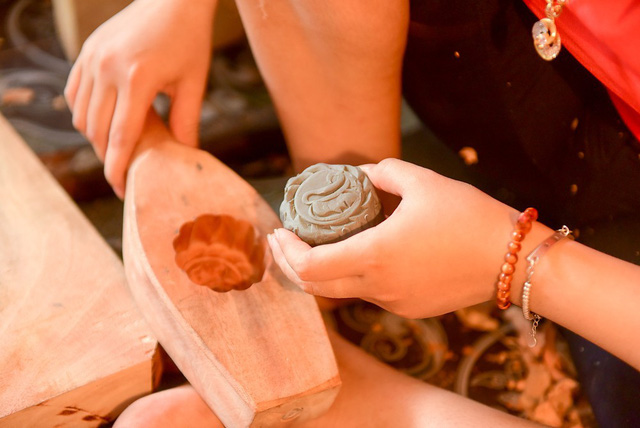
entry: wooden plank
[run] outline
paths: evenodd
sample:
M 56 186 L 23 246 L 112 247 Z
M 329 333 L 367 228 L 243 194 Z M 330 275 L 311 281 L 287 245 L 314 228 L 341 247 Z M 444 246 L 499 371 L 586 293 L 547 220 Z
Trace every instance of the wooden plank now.
M 277 215 L 249 184 L 208 153 L 176 143 L 168 133 L 150 132 L 148 126 L 143 146 L 151 147 L 138 156 L 129 172 L 125 200 L 123 251 L 128 282 L 134 297 L 160 343 L 193 386 L 226 426 L 272 426 L 315 417 L 326 411 L 334 401 L 340 385 L 336 362 L 315 300 L 286 279 L 273 260 L 266 242 L 266 235 L 281 225 Z M 236 284 L 243 288 L 252 283 L 248 289 L 219 292 L 198 283 L 220 288 L 233 285 L 228 278 L 237 276 Z
M 129 295 L 121 262 L 4 118 L 0 116 L 0 368 L 0 427 L 97 426 L 116 417 L 127 403 L 151 391 L 160 371 L 157 343 Z

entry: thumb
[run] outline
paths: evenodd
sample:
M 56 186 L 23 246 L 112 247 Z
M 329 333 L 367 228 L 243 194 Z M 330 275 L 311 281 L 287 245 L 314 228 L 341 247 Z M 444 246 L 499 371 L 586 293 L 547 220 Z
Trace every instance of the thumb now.
M 194 147 L 198 145 L 200 114 L 204 89 L 203 85 L 196 84 L 189 82 L 184 82 L 179 85 L 172 99 L 169 120 L 170 129 L 178 141 L 184 144 Z
M 359 166 L 367 175 L 372 183 L 376 188 L 388 193 L 402 197 L 411 185 L 416 179 L 418 166 L 395 158 L 383 159 L 379 164 L 367 164 Z
M 361 165 L 360 168 L 366 173 L 374 187 L 377 189 L 377 194 L 380 199 L 385 214 L 389 216 L 393 213 L 407 194 L 409 190 L 419 179 L 420 172 L 421 168 L 416 165 L 396 159 L 389 158 L 384 160 L 377 164 L 369 164 Z

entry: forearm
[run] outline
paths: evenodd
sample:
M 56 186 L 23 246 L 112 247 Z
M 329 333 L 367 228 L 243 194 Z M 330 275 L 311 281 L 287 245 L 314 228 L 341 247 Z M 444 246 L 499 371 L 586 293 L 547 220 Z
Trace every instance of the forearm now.
M 169 4 L 182 7 L 188 7 L 193 9 L 197 9 L 201 12 L 206 13 L 214 13 L 217 6 L 220 0 L 160 0 L 163 2 Z M 156 2 L 159 0 L 154 0 L 152 1 Z
M 249 1 L 237 2 L 256 59 L 273 99 L 289 145 L 295 168 L 299 170 L 317 161 L 351 163 L 376 162 L 387 157 L 398 157 L 400 153 L 400 129 L 399 125 L 401 93 L 400 78 L 408 19 L 408 6 L 403 2 L 371 2 L 355 0 L 311 1 L 298 2 L 289 0 Z
M 640 327 L 640 267 L 620 260 L 596 251 L 576 242 L 565 239 L 554 245 L 535 266 L 530 297 L 531 310 L 561 325 L 595 343 L 627 362 L 640 370 L 640 353 L 636 348 Z M 516 304 L 521 305 L 521 291 L 524 275 L 524 264 L 522 260 L 518 266 L 521 276 L 513 290 L 512 299 Z M 534 239 L 526 238 L 530 245 L 537 245 L 548 230 L 541 231 L 538 225 Z M 527 249 L 523 249 L 523 254 L 527 254 Z
M 168 12 L 175 12 L 179 10 L 186 11 L 198 20 L 206 19 L 211 23 L 213 23 L 213 19 L 217 7 L 220 0 L 135 0 L 131 3 L 142 4 L 146 3 L 145 7 L 161 8 Z

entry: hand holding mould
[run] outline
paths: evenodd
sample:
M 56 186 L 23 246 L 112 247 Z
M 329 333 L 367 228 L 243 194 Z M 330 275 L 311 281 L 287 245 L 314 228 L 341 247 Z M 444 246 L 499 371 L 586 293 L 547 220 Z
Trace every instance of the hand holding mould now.
M 279 228 L 268 238 L 275 260 L 286 275 L 304 290 L 315 295 L 340 298 L 359 297 L 407 318 L 434 316 L 493 299 L 496 270 L 504 256 L 505 238 L 511 233 L 512 221 L 517 215 L 517 211 L 497 201 L 468 184 L 446 178 L 427 169 L 395 159 L 386 159 L 375 165 L 360 166 L 377 190 L 403 198 L 397 208 L 381 223 L 360 233 L 338 242 L 311 247 L 290 231 Z M 532 232 L 531 242 L 543 240 L 551 230 L 538 223 Z

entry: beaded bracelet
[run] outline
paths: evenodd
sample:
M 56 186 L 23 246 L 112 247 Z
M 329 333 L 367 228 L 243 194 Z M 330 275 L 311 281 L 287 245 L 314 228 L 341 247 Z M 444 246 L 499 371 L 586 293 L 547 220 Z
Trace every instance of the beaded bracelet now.
M 522 298 L 522 309 L 524 318 L 532 321 L 532 329 L 528 339 L 528 346 L 533 348 L 537 344 L 536 333 L 538 325 L 541 319 L 539 315 L 531 312 L 529 307 L 530 295 L 532 284 L 532 279 L 534 272 L 534 268 L 536 264 L 553 245 L 566 237 L 572 239 L 571 230 L 566 226 L 564 226 L 552 235 L 535 248 L 527 257 L 527 267 L 526 271 L 527 277 L 523 287 Z
M 515 228 L 511 235 L 511 240 L 508 245 L 508 250 L 504 258 L 505 262 L 501 267 L 501 272 L 498 278 L 497 287 L 497 304 L 500 309 L 504 310 L 511 306 L 510 297 L 510 290 L 511 284 L 515 270 L 515 265 L 518 260 L 517 254 L 521 249 L 521 244 L 525 237 L 532 227 L 532 223 L 536 221 L 538 217 L 538 213 L 536 209 L 530 207 L 520 214 L 516 223 Z

